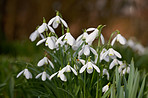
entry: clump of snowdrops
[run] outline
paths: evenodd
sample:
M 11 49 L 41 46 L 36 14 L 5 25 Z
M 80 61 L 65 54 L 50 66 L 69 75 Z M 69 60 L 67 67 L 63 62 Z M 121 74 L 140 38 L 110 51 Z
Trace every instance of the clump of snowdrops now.
M 43 57 L 41 57 L 36 66 L 38 67 L 38 69 L 32 66 L 31 64 L 27 63 L 25 68 L 16 76 L 17 78 L 24 74 L 26 79 L 34 79 L 35 83 L 34 87 L 39 90 L 36 92 L 36 96 L 41 97 L 41 96 L 55 98 L 62 98 L 60 97 L 69 98 L 91 98 L 110 97 L 115 98 L 121 96 L 130 96 L 123 89 L 127 85 L 132 87 L 133 83 L 129 84 L 122 84 L 121 79 L 124 78 L 125 83 L 129 73 L 132 73 L 132 75 L 139 74 L 134 68 L 134 64 L 127 64 L 125 60 L 122 60 L 122 56 L 119 52 L 114 49 L 114 44 L 119 43 L 122 45 L 126 45 L 126 40 L 118 30 L 112 33 L 110 37 L 108 42 L 105 42 L 103 35 L 101 32 L 105 25 L 99 25 L 98 27 L 85 29 L 83 30 L 82 34 L 75 39 L 70 32 L 68 25 L 59 12 L 57 11 L 55 16 L 47 23 L 43 17 L 43 23 L 39 26 L 37 28 L 29 37 L 32 42 L 36 40 L 39 36 L 41 39 L 37 42 L 36 46 L 40 47 L 41 43 L 45 46 L 43 50 L 44 52 Z M 56 30 L 57 28 L 61 28 L 62 36 L 58 37 Z M 93 46 L 93 42 L 97 39 L 97 45 Z M 134 88 L 137 89 L 139 88 Z

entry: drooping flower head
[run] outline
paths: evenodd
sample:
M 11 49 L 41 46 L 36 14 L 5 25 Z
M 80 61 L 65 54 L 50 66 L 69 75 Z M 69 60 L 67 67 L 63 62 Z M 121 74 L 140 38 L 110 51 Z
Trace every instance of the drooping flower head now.
M 90 60 L 89 58 L 87 63 L 85 63 L 85 60 L 79 59 L 80 61 L 83 65 L 80 70 L 79 73 L 83 73 L 87 67 L 87 73 L 91 74 L 93 72 L 93 68 L 99 73 L 100 73 L 100 69 L 94 64 L 90 61 Z
M 45 64 L 50 64 L 53 69 L 54 67 L 54 66 L 52 62 L 45 56 L 45 57 L 38 62 L 37 66 L 41 67 L 42 66 Z
M 61 22 L 67 29 L 68 27 L 68 26 L 66 22 L 59 16 L 59 12 L 57 10 L 56 16 L 51 19 L 48 23 L 48 25 L 49 27 L 52 23 L 53 28 L 57 28 Z
M 26 79 L 31 79 L 32 77 L 32 73 L 31 75 L 30 71 L 26 68 L 20 72 L 17 76 L 17 79 L 22 73 L 24 75 Z
M 40 73 L 34 78 L 38 79 L 42 74 L 42 78 L 41 76 L 42 81 L 45 81 L 47 77 L 49 79 L 50 76 L 44 71 Z
M 112 40 L 111 45 L 113 46 L 115 42 L 116 41 L 123 45 L 127 44 L 126 43 L 126 39 L 120 34 L 116 34 L 118 35 Z

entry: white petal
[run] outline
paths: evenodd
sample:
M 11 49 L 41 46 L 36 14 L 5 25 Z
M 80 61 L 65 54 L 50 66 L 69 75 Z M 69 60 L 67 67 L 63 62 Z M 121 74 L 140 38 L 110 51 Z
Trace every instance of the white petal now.
M 41 59 L 38 63 L 37 66 L 39 66 L 39 67 L 44 65 L 45 63 L 45 58 Z
M 48 26 L 49 24 L 50 26 L 55 19 L 55 17 L 54 17 L 48 22 Z
M 16 78 L 18 78 L 24 71 L 23 69 L 17 76 Z
M 127 67 L 127 73 L 131 72 L 130 71 L 130 67 Z
M 82 33 L 81 35 L 77 37 L 76 42 L 80 41 L 81 39 L 82 41 L 83 35 Z
M 88 35 L 86 39 L 86 43 L 92 43 L 94 41 L 98 34 L 98 29 L 94 29 L 96 30 L 94 31 L 90 34 Z
M 46 74 L 45 70 L 42 74 L 42 81 L 45 81 L 46 79 Z
M 54 49 L 55 47 L 55 43 L 52 39 L 52 37 L 47 37 L 46 43 L 50 49 Z
M 49 77 L 49 81 L 50 80 L 59 72 L 57 72 L 53 74 Z
M 88 56 L 90 54 L 90 50 L 88 45 L 85 45 L 84 48 L 84 55 Z
M 89 63 L 88 61 L 87 66 L 87 73 L 91 74 L 93 71 L 93 67 L 90 61 Z
M 52 27 L 53 25 L 54 30 L 55 29 L 58 27 L 59 23 L 58 23 L 55 21 L 54 20 Z
M 37 29 L 39 33 L 43 33 L 44 31 L 48 29 L 47 26 L 47 25 L 48 24 L 44 23 Z
M 89 28 L 86 30 L 87 32 L 95 30 L 97 28 Z
M 101 33 L 101 41 L 104 46 L 105 41 L 103 35 Z
M 91 47 L 90 48 L 90 49 L 94 55 L 98 55 L 96 51 L 96 50 Z
M 76 69 L 74 69 L 71 67 L 70 67 L 74 74 L 77 75 L 77 72 L 74 70 Z
M 94 70 L 95 68 L 97 72 L 100 73 L 100 70 L 96 65 L 92 63 L 92 65 L 94 68 Z
M 119 58 L 121 58 L 123 57 L 119 54 L 121 53 L 116 52 L 118 51 L 113 50 L 114 54 Z
M 41 40 L 35 45 L 37 46 L 46 41 L 46 38 L 45 38 Z
M 117 59 L 114 59 L 110 64 L 109 69 L 112 69 L 115 65 L 119 64 L 117 62 Z
M 67 81 L 67 79 L 65 75 L 63 73 L 62 75 L 61 73 L 60 78 L 62 81 Z
M 121 42 L 120 43 L 120 44 L 125 45 L 126 41 L 126 39 L 122 36 L 120 35 L 122 34 L 118 34 L 117 37 L 117 41 Z
M 60 22 L 59 17 L 60 16 L 56 16 L 54 21 L 53 22 L 53 28 L 57 28 Z
M 70 67 L 72 66 L 68 65 L 64 68 L 66 68 L 65 72 L 71 72 L 71 68 Z
M 32 42 L 36 40 L 36 39 L 39 35 L 39 34 L 37 30 L 35 31 L 31 34 L 29 38 Z
M 56 44 L 56 45 L 60 44 L 65 35 L 66 34 L 63 35 L 57 39 Z
M 67 23 L 61 18 L 60 19 L 61 21 L 66 28 L 68 27 Z
M 49 60 L 48 61 L 49 63 L 54 70 L 54 66 L 53 63 Z
M 116 36 L 112 41 L 111 44 L 111 46 L 113 46 L 117 38 Z
M 29 78 L 32 78 L 32 75 L 29 71 Z
M 108 69 L 103 69 L 103 75 L 107 74 L 105 75 L 107 75 L 107 80 L 109 80 L 109 74 L 107 70 Z
M 82 64 L 85 65 L 85 60 L 81 59 L 79 59 Z
M 106 85 L 102 88 L 102 92 L 106 93 L 107 92 L 109 88 L 108 85 Z
M 71 34 L 70 33 L 66 33 L 66 35 L 64 39 L 65 40 L 66 40 L 68 44 L 72 46 L 73 44 L 74 46 L 75 40 Z
M 52 27 L 48 25 L 49 30 L 54 33 L 55 33 L 54 29 Z
M 41 73 L 39 73 L 35 78 L 37 79 L 38 78 L 43 74 Z
M 82 67 L 79 71 L 79 73 L 82 73 L 87 67 L 87 65 L 86 65 L 82 66 Z
M 29 74 L 30 76 L 28 69 L 25 69 L 24 72 L 24 76 L 27 78 L 25 79 L 29 79 Z

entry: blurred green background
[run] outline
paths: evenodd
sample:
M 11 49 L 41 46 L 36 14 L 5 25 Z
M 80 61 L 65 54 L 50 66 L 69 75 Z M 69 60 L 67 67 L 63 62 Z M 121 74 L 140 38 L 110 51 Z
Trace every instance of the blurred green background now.
M 26 64 L 25 62 L 31 63 L 36 65 L 39 59 L 43 57 L 43 51 L 42 46 L 36 47 L 36 42 L 31 42 L 29 39 L 29 35 L 34 31 L 37 26 L 42 24 L 42 18 L 45 17 L 47 23 L 51 18 L 55 16 L 55 11 L 58 10 L 62 14 L 63 18 L 68 24 L 70 28 L 70 31 L 75 38 L 82 33 L 82 29 L 92 27 L 96 27 L 100 24 L 106 25 L 102 32 L 106 40 L 108 40 L 112 32 L 118 29 L 125 38 L 128 39 L 133 36 L 141 43 L 146 47 L 148 46 L 148 39 L 147 41 L 148 33 L 148 1 L 146 0 L 87 0 L 1 0 L 0 3 L 0 79 L 0 97 L 8 98 L 15 97 L 19 91 L 20 95 L 18 98 L 26 94 L 23 88 L 18 88 L 18 84 L 22 81 L 24 81 L 23 79 L 19 80 L 15 78 L 18 72 L 24 68 Z M 132 57 L 134 57 L 135 65 L 141 70 L 148 70 L 148 54 L 139 55 L 136 51 L 135 53 L 131 48 L 119 47 L 117 45 L 116 49 L 123 55 L 123 59 L 130 63 Z M 61 35 L 61 32 L 58 32 L 58 35 Z

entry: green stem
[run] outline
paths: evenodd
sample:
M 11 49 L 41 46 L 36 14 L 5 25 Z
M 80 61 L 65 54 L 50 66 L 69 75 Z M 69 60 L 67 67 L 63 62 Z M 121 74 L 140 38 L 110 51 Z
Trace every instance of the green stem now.
M 86 70 L 84 73 L 84 98 L 86 98 L 85 95 L 86 91 L 85 90 L 86 83 L 85 85 L 86 77 Z
M 96 98 L 98 98 L 98 93 L 99 85 L 99 81 L 97 77 L 97 83 L 96 94 Z

